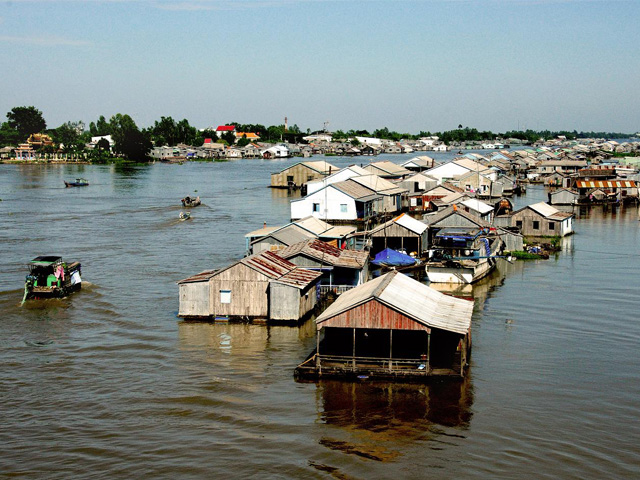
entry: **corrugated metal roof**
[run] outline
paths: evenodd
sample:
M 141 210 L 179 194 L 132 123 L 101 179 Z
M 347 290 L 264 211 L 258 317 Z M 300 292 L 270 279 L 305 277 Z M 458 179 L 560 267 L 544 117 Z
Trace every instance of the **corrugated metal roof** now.
M 260 229 L 256 230 L 253 231 L 246 234 L 245 235 L 246 238 L 253 237 L 261 237 L 266 236 L 282 227 L 277 226 L 275 227 L 264 227 Z
M 415 165 L 416 167 L 431 168 L 435 163 L 434 159 L 428 156 L 417 156 L 400 165 L 406 169 L 406 165 Z
M 290 262 L 270 251 L 266 251 L 244 258 L 239 262 L 248 266 L 272 279 L 277 279 L 288 273 L 298 267 Z
M 465 206 L 476 211 L 480 212 L 481 214 L 485 214 L 490 212 L 495 208 L 477 199 L 468 199 L 461 202 L 460 203 Z
M 490 227 L 489 223 L 477 216 L 459 209 L 454 210 L 453 206 L 450 206 L 433 214 L 423 215 L 423 221 L 429 226 L 435 226 L 441 221 L 452 215 L 458 215 L 481 227 Z
M 394 223 L 398 224 L 417 235 L 420 235 L 428 228 L 426 224 L 420 221 L 415 219 L 404 213 L 402 214 L 377 227 L 370 231 L 371 235 L 372 234 L 379 231 L 384 229 Z
M 296 268 L 283 276 L 274 281 L 274 282 L 288 285 L 302 289 L 306 287 L 317 279 L 323 274 L 319 272 L 302 268 Z
M 373 162 L 363 168 L 367 169 L 365 170 L 374 171 L 377 169 L 387 173 L 391 175 L 407 175 L 411 173 L 411 172 L 404 168 L 390 161 L 381 161 L 377 162 Z
M 338 315 L 372 299 L 376 299 L 391 308 L 424 325 L 461 334 L 466 334 L 470 327 L 473 308 L 473 302 L 445 295 L 417 281 L 397 272 L 391 272 L 376 279 L 366 283 L 344 293 L 322 314 L 316 320 L 317 329 L 321 329 L 326 322 Z M 367 323 L 365 318 L 362 323 Z
M 368 259 L 368 253 L 364 251 L 360 251 L 344 249 L 339 249 L 325 242 L 318 240 L 307 240 L 278 251 L 278 255 L 286 259 L 290 259 L 299 254 L 303 254 L 329 265 L 342 267 L 359 269 L 363 267 Z
M 208 281 L 218 270 L 207 270 L 182 280 L 178 281 L 177 284 L 191 283 L 195 283 L 204 281 Z
M 368 174 L 370 175 L 359 176 L 353 177 L 350 179 L 378 193 L 385 195 L 391 195 L 403 193 L 408 190 L 403 189 L 385 179 L 382 178 L 377 175 Z
M 295 243 L 303 241 L 310 238 L 316 238 L 315 234 L 298 226 L 294 224 L 293 225 L 289 225 L 271 234 L 270 236 L 282 243 L 286 245 L 291 245 Z
M 635 181 L 627 180 L 601 180 L 593 181 L 577 180 L 575 185 L 579 188 L 634 188 L 637 186 Z
M 327 173 L 337 171 L 338 169 L 337 167 L 325 161 L 308 161 L 300 163 L 320 173 L 327 174 Z
M 333 184 L 328 188 L 332 187 L 353 198 L 359 200 L 371 199 L 372 195 L 374 199 L 379 196 L 375 191 L 349 179 L 345 181 L 339 182 Z
M 532 205 L 528 205 L 528 207 L 545 217 L 550 217 L 554 215 L 559 212 L 559 210 L 545 202 L 540 202 Z

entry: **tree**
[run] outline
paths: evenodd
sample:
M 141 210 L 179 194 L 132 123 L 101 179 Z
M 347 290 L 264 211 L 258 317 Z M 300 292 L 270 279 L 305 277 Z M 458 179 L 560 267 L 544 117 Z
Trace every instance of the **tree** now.
M 236 139 L 234 133 L 230 131 L 226 131 L 228 132 L 224 132 L 221 136 L 222 139 L 226 141 L 228 145 L 232 145 L 234 144 Z
M 7 122 L 3 122 L 0 126 L 0 146 L 16 145 L 20 142 L 19 137 L 18 131 Z
M 130 160 L 139 161 L 144 160 L 148 160 L 148 154 L 152 146 L 149 134 L 140 131 L 132 118 L 128 115 L 123 115 L 119 113 L 111 117 L 109 122 L 115 144 L 114 148 L 115 152 Z
M 101 115 L 96 123 L 92 122 L 90 123 L 89 130 L 91 136 L 103 136 L 112 134 L 112 130 L 111 125 L 107 121 L 104 116 Z
M 237 146 L 239 147 L 243 147 L 249 144 L 251 142 L 247 139 L 246 135 L 243 135 L 237 142 Z
M 9 126 L 17 130 L 19 141 L 25 141 L 32 133 L 40 133 L 46 129 L 46 123 L 42 115 L 42 112 L 38 110 L 33 106 L 27 107 L 15 107 L 6 115 Z
M 83 148 L 83 143 L 80 138 L 82 131 L 79 129 L 83 126 L 82 122 L 67 122 L 50 132 L 54 142 L 65 145 L 64 146 L 65 151 L 77 150 Z

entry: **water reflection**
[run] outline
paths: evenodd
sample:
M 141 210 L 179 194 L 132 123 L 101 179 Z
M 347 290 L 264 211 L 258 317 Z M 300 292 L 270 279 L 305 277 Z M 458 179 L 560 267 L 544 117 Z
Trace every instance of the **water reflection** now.
M 432 424 L 449 427 L 467 427 L 472 417 L 471 408 L 473 401 L 473 391 L 470 378 L 459 381 L 448 381 L 425 384 L 413 384 L 373 382 L 356 383 L 337 380 L 322 380 L 317 383 L 317 395 L 320 419 L 327 424 L 376 432 L 386 432 L 393 435 L 399 431 L 421 434 Z

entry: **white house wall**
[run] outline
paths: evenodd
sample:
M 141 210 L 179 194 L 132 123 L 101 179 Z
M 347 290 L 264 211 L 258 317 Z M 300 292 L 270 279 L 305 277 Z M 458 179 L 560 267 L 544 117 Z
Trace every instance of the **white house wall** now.
M 347 195 L 331 187 L 328 187 L 308 195 L 300 200 L 295 200 L 291 202 L 291 219 L 297 219 L 304 218 L 310 215 L 323 220 L 357 220 L 357 214 L 355 200 Z M 319 204 L 319 211 L 313 212 L 313 203 Z M 346 212 L 341 212 L 341 205 L 346 205 Z

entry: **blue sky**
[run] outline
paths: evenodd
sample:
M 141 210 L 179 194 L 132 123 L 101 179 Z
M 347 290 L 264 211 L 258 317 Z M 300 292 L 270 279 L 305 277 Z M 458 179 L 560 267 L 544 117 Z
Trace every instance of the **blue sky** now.
M 329 129 L 372 129 L 384 127 L 403 132 L 438 131 L 462 125 L 497 131 L 521 128 L 636 132 L 640 126 L 640 0 L 445 0 L 341 1 L 319 0 L 183 0 L 25 1 L 0 1 L 0 117 L 14 106 L 33 105 L 42 110 L 50 128 L 69 120 L 95 121 L 99 115 L 129 113 L 140 126 L 149 126 L 162 115 L 187 120 L 199 128 L 230 122 L 280 124 L 287 115 L 289 123 L 316 130 L 329 120 Z

